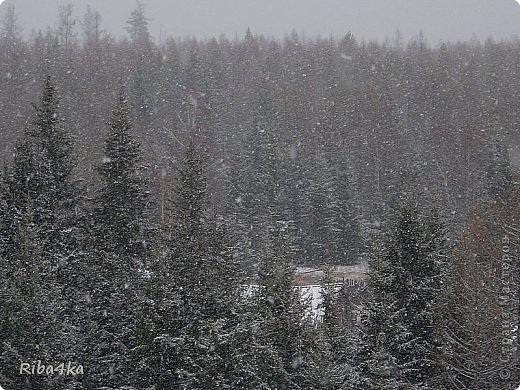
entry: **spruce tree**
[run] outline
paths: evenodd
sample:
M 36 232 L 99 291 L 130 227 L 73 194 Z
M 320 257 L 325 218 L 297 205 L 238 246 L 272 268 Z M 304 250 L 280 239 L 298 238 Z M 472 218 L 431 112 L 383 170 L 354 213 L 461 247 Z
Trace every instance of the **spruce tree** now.
M 370 263 L 370 288 L 371 294 L 366 306 L 366 314 L 362 328 L 361 344 L 358 356 L 360 360 L 360 388 L 398 388 L 404 384 L 416 386 L 427 386 L 432 378 L 437 374 L 440 351 L 438 328 L 442 325 L 435 309 L 438 304 L 443 281 L 443 270 L 445 266 L 444 239 L 444 230 L 437 217 L 422 218 L 413 204 L 406 202 L 400 207 L 396 223 L 386 246 L 380 255 L 376 256 Z
M 154 74 L 157 70 L 157 52 L 154 46 L 150 35 L 144 7 L 140 2 L 137 2 L 137 7 L 131 14 L 127 22 L 127 30 L 130 36 L 131 45 L 131 49 L 127 64 L 128 70 L 131 100 L 136 116 L 136 122 L 144 131 L 154 115 L 153 108 L 153 99 L 155 87 L 153 84 L 155 78 Z
M 2 372 L 2 384 L 7 387 L 18 388 L 24 388 L 28 386 L 47 386 L 45 377 L 36 378 L 20 375 L 19 371 L 21 362 L 29 362 L 34 361 L 36 357 L 44 361 L 58 358 L 52 354 L 52 344 L 57 341 L 54 335 L 59 328 L 55 325 L 60 311 L 47 302 L 59 302 L 59 288 L 57 283 L 48 281 L 48 271 L 43 263 L 41 254 L 42 248 L 35 232 L 36 230 L 31 219 L 30 211 L 19 228 L 19 252 L 7 258 L 1 257 L 2 263 L 2 279 L 0 285 L 0 304 L 2 315 L 0 321 L 1 333 L 0 340 L 2 353 L 0 355 L 0 372 Z
M 250 340 L 248 360 L 256 363 L 255 375 L 258 387 L 273 388 L 317 388 L 320 382 L 319 369 L 312 352 L 315 348 L 314 341 L 315 335 L 311 320 L 305 316 L 304 305 L 301 301 L 300 292 L 294 285 L 295 268 L 293 261 L 295 250 L 290 237 L 288 223 L 280 218 L 280 213 L 270 208 L 273 221 L 269 231 L 269 239 L 267 248 L 262 252 L 258 274 L 258 289 L 254 296 L 254 315 L 251 322 L 252 330 L 252 336 Z
M 7 255 L 17 252 L 17 231 L 16 222 L 29 206 L 33 209 L 34 222 L 40 231 L 39 238 L 42 242 L 43 250 L 48 257 L 51 267 L 63 268 L 77 254 L 78 244 L 80 212 L 79 205 L 80 199 L 78 182 L 74 177 L 75 157 L 73 151 L 73 142 L 70 134 L 65 128 L 59 112 L 59 98 L 52 78 L 48 76 L 45 80 L 42 96 L 39 105 L 34 105 L 35 115 L 26 127 L 24 134 L 17 147 L 13 167 L 7 176 L 4 198 L 11 215 L 7 217 L 5 224 L 10 222 L 8 242 L 3 249 Z
M 144 341 L 141 337 L 139 316 L 145 301 L 143 294 L 144 275 L 153 245 L 153 225 L 150 220 L 150 199 L 144 172 L 146 168 L 140 145 L 133 135 L 133 128 L 129 113 L 124 87 L 121 87 L 109 126 L 108 134 L 105 141 L 103 162 L 96 168 L 102 183 L 94 198 L 91 220 L 92 239 L 90 245 L 89 258 L 91 275 L 88 279 L 90 305 L 88 309 L 88 317 L 92 326 L 90 333 L 91 371 L 89 386 L 121 386 L 132 382 L 140 358 L 133 353 Z
M 512 171 L 507 153 L 503 148 L 497 146 L 495 155 L 487 171 L 486 192 L 482 204 L 474 208 L 467 218 L 453 250 L 447 290 L 447 309 L 445 314 L 446 330 L 446 386 L 456 389 L 473 388 L 491 389 L 500 388 L 508 388 L 518 383 L 518 359 L 514 354 L 518 349 L 518 300 L 518 279 L 518 269 L 514 263 L 517 255 L 518 231 L 518 192 L 517 179 Z
M 77 311 L 81 257 L 81 218 L 79 186 L 74 176 L 75 161 L 71 135 L 65 128 L 59 112 L 59 98 L 53 81 L 50 76 L 45 79 L 43 93 L 39 103 L 34 106 L 36 112 L 32 120 L 28 123 L 16 149 L 13 165 L 7 172 L 1 196 L 2 200 L 0 228 L 0 252 L 4 261 L 2 265 L 6 278 L 2 284 L 2 297 L 11 302 L 22 302 L 23 310 L 6 310 L 4 326 L 8 328 L 2 343 L 14 361 L 26 361 L 37 358 L 43 361 L 74 361 L 83 355 L 77 347 L 81 342 L 81 335 L 75 341 L 69 338 L 74 329 L 82 328 L 77 321 Z M 18 375 L 10 378 L 16 382 L 23 381 L 26 385 L 44 386 L 50 388 L 64 382 L 64 378 L 22 378 Z M 7 302 L 6 307 L 14 307 Z M 7 372 L 13 373 L 11 368 Z
M 317 341 L 318 347 L 317 351 L 320 355 L 319 359 L 320 375 L 320 382 L 324 389 L 331 389 L 340 388 L 346 377 L 351 378 L 355 375 L 352 369 L 352 359 L 359 335 L 358 329 L 346 326 L 345 315 L 351 315 L 352 313 L 346 311 L 343 306 L 346 292 L 343 286 L 339 286 L 332 276 L 333 267 L 324 267 L 324 276 L 320 283 L 321 293 L 321 302 L 319 307 L 322 315 L 317 327 Z
M 395 319 L 398 308 L 398 304 L 392 292 L 395 276 L 388 258 L 384 257 L 376 247 L 377 252 L 370 258 L 369 284 L 370 294 L 365 305 L 362 318 L 361 333 L 354 360 L 356 375 L 352 378 L 345 378 L 354 389 L 399 389 L 402 384 L 402 377 L 396 367 L 397 363 L 389 352 L 388 342 L 393 342 L 394 333 L 402 332 L 402 328 Z
M 502 316 L 499 298 L 500 291 L 497 282 L 497 275 L 500 268 L 498 264 L 500 258 L 493 247 L 493 227 L 491 222 L 477 214 L 470 217 L 454 249 L 450 270 L 448 303 L 446 316 L 446 367 L 447 371 L 446 386 L 453 389 L 476 388 L 489 389 L 500 388 L 500 342 L 501 322 L 496 320 Z
M 154 264 L 150 287 L 154 310 L 149 312 L 150 323 L 153 335 L 152 358 L 147 361 L 145 370 L 155 371 L 155 383 L 158 389 L 181 388 L 227 388 L 233 379 L 235 365 L 231 361 L 234 329 L 238 327 L 237 306 L 239 299 L 239 274 L 235 251 L 223 222 L 209 214 L 207 200 L 207 181 L 204 162 L 200 153 L 190 141 L 178 173 L 178 177 L 171 203 L 171 220 L 165 232 L 165 252 Z
M 149 249 L 151 236 L 148 217 L 149 193 L 144 175 L 146 167 L 143 163 L 143 156 L 141 147 L 132 132 L 132 123 L 129 116 L 129 109 L 123 86 L 119 92 L 117 104 L 113 112 L 108 135 L 105 141 L 103 162 L 97 168 L 102 184 L 95 197 L 93 215 L 95 238 L 95 245 L 97 249 L 123 257 L 125 261 L 135 260 L 143 263 Z

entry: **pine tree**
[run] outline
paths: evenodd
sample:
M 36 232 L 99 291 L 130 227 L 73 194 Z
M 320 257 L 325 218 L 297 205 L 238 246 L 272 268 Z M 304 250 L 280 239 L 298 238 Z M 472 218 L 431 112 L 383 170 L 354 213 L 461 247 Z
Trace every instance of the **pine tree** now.
M 20 92 L 21 85 L 30 67 L 27 60 L 28 50 L 22 34 L 22 29 L 19 23 L 14 4 L 4 4 L 0 17 L 0 70 L 2 87 L 0 97 L 0 105 L 2 108 L 0 115 L 0 119 L 2 131 L 2 140 L 3 152 L 6 156 L 13 149 L 15 141 L 16 131 L 21 122 L 20 119 L 25 117 L 24 109 L 26 96 Z
M 231 362 L 234 329 L 238 328 L 237 305 L 239 298 L 239 275 L 235 249 L 226 231 L 225 224 L 209 215 L 207 201 L 207 181 L 204 162 L 194 144 L 190 142 L 179 170 L 171 208 L 171 221 L 166 230 L 166 251 L 154 264 L 150 289 L 155 310 L 149 313 L 150 323 L 153 335 L 152 356 L 146 364 L 148 372 L 155 372 L 155 383 L 158 389 L 181 388 L 229 388 L 237 365 Z
M 121 386 L 132 382 L 140 357 L 133 353 L 144 341 L 138 331 L 140 327 L 139 314 L 145 302 L 143 291 L 144 275 L 153 247 L 153 226 L 149 216 L 151 206 L 144 171 L 146 170 L 140 145 L 132 133 L 133 128 L 129 115 L 124 87 L 121 87 L 116 105 L 113 111 L 108 135 L 105 141 L 103 162 L 97 168 L 102 183 L 93 201 L 91 228 L 93 233 L 89 256 L 91 275 L 87 281 L 89 298 L 88 319 L 92 326 L 90 334 L 91 372 L 89 386 Z
M 354 374 L 352 367 L 352 359 L 356 344 L 357 339 L 359 335 L 357 330 L 346 326 L 342 305 L 342 300 L 344 291 L 339 287 L 337 281 L 334 280 L 332 274 L 334 268 L 328 266 L 324 268 L 324 276 L 321 282 L 321 297 L 322 301 L 320 307 L 322 314 L 321 320 L 318 325 L 317 340 L 318 347 L 317 351 L 320 355 L 318 360 L 320 369 L 320 382 L 323 389 L 333 389 L 340 388 L 346 378 L 352 378 Z
M 138 2 L 136 9 L 133 10 L 129 19 L 127 22 L 127 30 L 133 43 L 138 46 L 141 46 L 142 49 L 149 49 L 152 43 L 148 27 L 148 19 L 146 18 L 144 6 Z
M 153 73 L 156 69 L 156 51 L 150 36 L 148 25 L 148 19 L 146 18 L 144 6 L 138 1 L 137 6 L 127 22 L 127 31 L 129 32 L 132 45 L 131 48 L 131 55 L 128 59 L 129 64 L 128 69 L 130 78 L 129 80 L 131 99 L 134 109 L 137 114 L 136 121 L 142 129 L 144 131 L 152 118 L 153 112 L 153 108 L 154 80 Z
M 242 246 L 248 266 L 252 270 L 256 265 L 260 254 L 264 249 L 268 240 L 268 234 L 270 217 L 268 210 L 275 198 L 281 200 L 281 183 L 286 173 L 278 148 L 280 141 L 274 126 L 263 119 L 270 116 L 268 103 L 263 95 L 257 98 L 258 105 L 255 109 L 249 128 L 241 134 L 247 147 L 237 151 L 240 155 L 240 163 L 234 168 L 240 173 L 230 179 L 234 182 L 233 194 L 234 200 L 231 211 L 236 219 L 235 228 L 243 238 Z
M 33 226 L 38 230 L 37 235 L 49 270 L 55 270 L 63 283 L 75 275 L 71 270 L 80 251 L 81 217 L 79 187 L 78 181 L 74 177 L 75 160 L 72 137 L 64 127 L 59 111 L 59 98 L 54 84 L 50 76 L 45 79 L 43 93 L 39 105 L 34 106 L 36 113 L 26 128 L 22 137 L 18 144 L 12 169 L 7 173 L 3 196 L 7 213 L 2 220 L 3 244 L 2 251 L 5 256 L 11 256 L 19 251 L 21 221 L 25 219 L 26 213 L 31 209 Z
M 64 127 L 59 112 L 59 99 L 51 77 L 47 77 L 44 84 L 43 94 L 39 104 L 34 106 L 36 112 L 32 121 L 27 126 L 17 146 L 12 168 L 8 170 L 2 192 L 2 218 L 0 222 L 1 245 L 0 252 L 4 260 L 3 269 L 8 277 L 3 285 L 5 296 L 12 303 L 19 299 L 27 309 L 16 311 L 7 311 L 6 325 L 10 330 L 2 342 L 12 354 L 11 358 L 26 361 L 36 357 L 42 361 L 73 360 L 82 353 L 74 348 L 82 341 L 67 338 L 72 328 L 82 326 L 76 322 L 81 258 L 81 218 L 79 186 L 74 176 L 75 161 L 71 136 Z M 51 388 L 57 383 L 55 378 L 24 378 L 26 382 Z M 20 377 L 10 378 L 20 382 Z
M 499 310 L 498 291 L 495 282 L 498 257 L 494 256 L 487 224 L 480 216 L 476 215 L 470 218 L 454 249 L 450 276 L 448 310 L 446 322 L 447 338 L 447 386 L 454 389 L 475 388 L 491 389 L 496 388 L 498 377 L 498 353 L 500 346 L 498 341 L 499 325 Z
M 304 305 L 301 301 L 300 294 L 294 285 L 294 278 L 295 268 L 293 264 L 294 248 L 290 240 L 288 223 L 281 220 L 279 212 L 272 210 L 273 221 L 269 233 L 269 243 L 262 255 L 258 273 L 258 290 L 254 296 L 254 315 L 252 323 L 253 334 L 250 342 L 248 358 L 257 363 L 256 372 L 257 387 L 274 388 L 318 388 L 321 379 L 317 362 L 314 358 L 312 352 L 316 347 L 314 343 L 315 333 L 310 319 L 305 317 Z
M 59 112 L 59 100 L 56 89 L 51 77 L 46 77 L 43 93 L 40 104 L 34 106 L 36 114 L 25 130 L 23 138 L 19 142 L 12 171 L 8 173 L 4 197 L 12 216 L 23 214 L 30 204 L 34 213 L 34 223 L 41 232 L 39 239 L 42 240 L 43 250 L 49 258 L 51 267 L 63 267 L 71 260 L 78 248 L 79 221 L 79 186 L 73 171 L 76 163 L 73 151 L 72 137 L 64 127 Z M 7 255 L 16 252 L 16 225 L 10 225 L 10 244 L 4 248 Z M 9 220 L 14 223 L 16 216 Z
M 517 229 L 518 213 L 518 190 L 515 176 L 512 172 L 506 152 L 498 146 L 497 150 L 488 170 L 487 192 L 482 204 L 474 208 L 467 218 L 453 251 L 447 293 L 447 309 L 445 314 L 447 351 L 445 359 L 448 374 L 445 382 L 448 387 L 456 389 L 473 388 L 491 389 L 506 388 L 516 385 L 518 359 L 514 356 L 518 348 L 517 328 L 514 324 L 518 323 L 518 285 L 515 285 L 515 272 L 514 259 L 517 254 L 518 233 Z
M 435 308 L 440 298 L 445 260 L 443 238 L 444 230 L 437 218 L 422 219 L 414 205 L 405 202 L 400 208 L 398 218 L 387 245 L 383 252 L 372 260 L 370 266 L 370 297 L 366 307 L 367 313 L 362 326 L 363 333 L 359 352 L 361 388 L 397 388 L 405 384 L 416 386 L 427 386 L 431 378 L 437 374 L 440 349 L 437 330 L 441 323 L 436 314 Z
M 394 334 L 403 331 L 395 319 L 398 308 L 392 292 L 395 276 L 388 258 L 384 257 L 380 248 L 370 259 L 369 284 L 370 294 L 365 305 L 362 320 L 361 334 L 354 361 L 356 369 L 356 376 L 350 380 L 352 388 L 359 389 L 398 389 L 402 384 L 402 377 L 396 368 L 396 362 L 389 352 L 389 346 L 385 343 L 393 341 Z
M 30 378 L 19 375 L 19 362 L 30 362 L 36 356 L 43 361 L 50 359 L 56 359 L 52 352 L 52 344 L 57 341 L 53 335 L 59 329 L 56 325 L 59 310 L 46 302 L 56 302 L 59 297 L 59 289 L 57 283 L 52 283 L 43 275 L 49 275 L 42 261 L 40 242 L 35 234 L 36 230 L 31 220 L 29 211 L 20 228 L 19 252 L 8 258 L 2 258 L 2 280 L 0 286 L 0 303 L 2 315 L 0 325 L 2 329 L 0 340 L 2 351 L 0 355 L 0 365 L 3 378 L 2 382 L 6 387 L 23 388 L 29 385 L 36 386 L 45 386 L 46 379 L 42 378 Z
M 144 175 L 143 155 L 139 144 L 132 133 L 132 127 L 124 87 L 119 92 L 117 105 L 113 112 L 109 133 L 104 146 L 104 155 L 102 164 L 96 167 L 102 182 L 102 186 L 98 191 L 94 201 L 94 210 L 93 214 L 95 237 L 95 247 L 100 250 L 123 257 L 128 261 L 132 260 L 144 263 L 150 248 L 150 230 L 148 222 L 149 193 Z

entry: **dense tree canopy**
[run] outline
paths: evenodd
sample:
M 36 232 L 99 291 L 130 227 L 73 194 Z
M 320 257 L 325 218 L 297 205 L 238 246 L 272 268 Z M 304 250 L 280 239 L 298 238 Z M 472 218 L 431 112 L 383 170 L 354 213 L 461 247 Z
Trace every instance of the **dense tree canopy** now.
M 359 42 L 348 32 L 343 39 L 303 38 L 293 31 L 282 42 L 246 31 L 243 39 L 162 39 L 158 44 L 151 38 L 144 8 L 139 4 L 128 20 L 129 39 L 118 40 L 103 31 L 101 15 L 89 8 L 82 23 L 76 23 L 71 5 L 60 8 L 57 26 L 23 40 L 12 7 L 0 19 L 0 119 L 2 179 L 0 183 L 0 384 L 6 388 L 85 389 L 443 389 L 508 389 L 518 382 L 518 255 L 520 224 L 518 177 L 520 40 L 429 44 L 420 35 L 411 41 Z M 19 363 L 49 362 L 84 364 L 84 375 L 20 375 Z M 320 286 L 310 286 L 314 312 L 297 285 L 297 276 L 319 266 L 328 270 Z M 334 267 L 358 266 L 362 271 L 356 296 L 346 287 L 351 281 L 332 279 Z

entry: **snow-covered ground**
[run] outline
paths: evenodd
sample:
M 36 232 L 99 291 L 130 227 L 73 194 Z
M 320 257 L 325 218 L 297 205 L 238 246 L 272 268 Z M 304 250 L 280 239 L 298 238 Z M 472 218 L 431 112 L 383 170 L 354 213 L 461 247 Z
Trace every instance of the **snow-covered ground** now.
M 302 302 L 307 305 L 307 315 L 310 315 L 317 320 L 319 320 L 323 317 L 324 313 L 322 306 L 321 306 L 323 301 L 322 296 L 323 291 L 321 285 L 311 285 L 307 286 L 299 286 Z M 341 285 L 335 285 L 334 288 L 338 290 L 341 288 Z
M 322 306 L 323 298 L 322 300 L 323 289 L 323 285 L 299 285 L 294 288 L 299 290 L 302 302 L 306 310 L 307 315 L 318 321 L 321 320 L 324 313 Z M 337 293 L 345 284 L 350 287 L 357 287 L 363 290 L 366 286 L 366 280 L 349 280 L 342 283 L 334 283 L 333 288 Z M 258 285 L 252 284 L 250 285 L 244 286 L 244 295 L 249 298 L 259 287 Z
M 310 267 L 297 267 L 295 274 L 295 288 L 300 291 L 301 299 L 307 310 L 307 314 L 319 321 L 323 315 L 322 300 L 322 295 L 323 287 L 321 283 L 325 275 L 322 269 Z M 333 287 L 337 292 L 344 286 L 362 289 L 366 288 L 366 282 L 368 267 L 364 264 L 349 266 L 337 266 L 332 269 L 331 274 L 333 281 Z M 254 283 L 244 286 L 244 295 L 250 297 L 258 289 L 259 285 Z

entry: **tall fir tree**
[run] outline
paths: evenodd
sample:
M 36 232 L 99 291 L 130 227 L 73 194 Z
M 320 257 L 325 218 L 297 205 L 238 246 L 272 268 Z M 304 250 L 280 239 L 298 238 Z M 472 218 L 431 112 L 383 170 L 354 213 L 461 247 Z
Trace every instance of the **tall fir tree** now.
M 158 389 L 181 388 L 230 388 L 236 366 L 232 362 L 233 334 L 238 326 L 237 305 L 240 298 L 239 289 L 240 275 L 234 246 L 231 242 L 223 222 L 209 215 L 207 200 L 207 181 L 204 162 L 200 153 L 191 141 L 187 148 L 178 173 L 177 183 L 171 203 L 171 220 L 165 232 L 165 251 L 157 260 L 152 269 L 153 273 L 149 285 L 151 300 L 154 310 L 148 313 L 150 328 L 153 335 L 151 358 L 143 364 L 143 372 L 156 372 L 154 382 Z
M 158 56 L 150 35 L 148 25 L 149 21 L 146 17 L 144 7 L 138 0 L 136 9 L 131 14 L 127 22 L 127 30 L 130 36 L 131 44 L 130 56 L 128 58 L 128 71 L 131 99 L 136 117 L 136 122 L 144 133 L 154 116 L 153 96 L 155 88 L 154 81 L 157 68 L 156 60 Z
M 77 253 L 80 210 L 80 187 L 74 176 L 75 160 L 72 136 L 65 128 L 59 112 L 60 104 L 55 84 L 49 75 L 45 80 L 42 96 L 39 105 L 34 105 L 35 113 L 34 118 L 29 122 L 17 147 L 13 167 L 7 176 L 4 197 L 12 216 L 23 214 L 30 205 L 34 213 L 34 223 L 41 231 L 40 237 L 44 250 L 47 254 L 52 267 L 62 267 Z M 16 252 L 16 224 L 10 226 L 10 243 L 4 247 L 7 255 Z M 15 223 L 16 217 L 7 218 L 7 223 Z
M 438 374 L 441 348 L 438 330 L 441 324 L 436 308 L 440 301 L 446 257 L 444 245 L 444 229 L 438 218 L 433 214 L 428 218 L 421 218 L 416 206 L 406 201 L 400 208 L 398 217 L 386 247 L 370 262 L 370 288 L 371 294 L 366 306 L 366 315 L 363 322 L 360 348 L 358 354 L 360 371 L 358 388 L 381 388 L 396 389 L 406 385 L 427 388 Z
M 449 275 L 446 316 L 446 331 L 447 351 L 445 360 L 447 373 L 446 386 L 456 389 L 475 388 L 487 389 L 504 388 L 511 388 L 518 382 L 519 376 L 517 368 L 518 364 L 518 326 L 518 291 L 518 268 L 513 260 L 518 256 L 518 222 L 519 218 L 517 177 L 513 173 L 507 152 L 499 144 L 487 171 L 486 192 L 482 203 L 474 208 L 467 218 L 454 248 Z
M 476 388 L 486 389 L 501 388 L 499 384 L 499 358 L 500 344 L 499 340 L 500 324 L 497 320 L 500 316 L 499 293 L 497 284 L 498 258 L 494 252 L 491 224 L 476 213 L 470 217 L 454 248 L 450 270 L 448 303 L 446 317 L 446 369 L 448 374 L 446 378 L 446 387 L 455 389 Z
M 103 162 L 97 168 L 103 185 L 97 192 L 94 202 L 93 220 L 94 220 L 95 245 L 97 249 L 124 257 L 128 260 L 132 259 L 143 263 L 150 248 L 151 233 L 149 224 L 150 200 L 147 180 L 145 178 L 146 166 L 143 161 L 143 155 L 140 143 L 135 139 L 124 86 L 119 92 L 117 104 L 113 112 L 108 136 L 105 141 Z
M 352 362 L 359 337 L 359 328 L 347 325 L 346 316 L 352 316 L 351 308 L 345 306 L 345 295 L 347 291 L 344 284 L 340 284 L 333 276 L 334 267 L 326 266 L 324 270 L 324 278 L 320 281 L 321 295 L 321 302 L 319 306 L 321 313 L 317 327 L 317 351 L 320 355 L 319 361 L 321 384 L 324 389 L 344 388 L 346 384 L 344 379 L 348 378 L 348 386 L 355 373 Z M 348 299 L 352 299 L 350 291 Z
M 45 79 L 43 91 L 39 104 L 34 105 L 35 115 L 27 125 L 17 147 L 12 168 L 7 172 L 5 184 L 2 189 L 1 252 L 4 261 L 2 265 L 7 277 L 2 287 L 7 294 L 1 297 L 24 301 L 24 310 L 7 310 L 5 318 L 6 337 L 2 342 L 12 360 L 21 361 L 37 358 L 43 361 L 74 360 L 82 355 L 78 347 L 81 343 L 81 335 L 74 341 L 67 337 L 73 333 L 81 334 L 81 324 L 77 322 L 77 305 L 79 301 L 82 248 L 82 213 L 80 207 L 79 185 L 74 176 L 75 160 L 72 137 L 65 127 L 59 111 L 59 99 L 53 79 L 49 76 Z M 14 375 L 10 379 L 17 383 L 21 381 L 27 386 L 44 386 L 50 388 L 64 384 L 64 378 L 24 378 Z M 6 372 L 13 374 L 12 362 Z
M 253 295 L 254 311 L 251 320 L 252 332 L 248 347 L 249 351 L 245 359 L 250 365 L 255 364 L 255 370 L 249 370 L 252 380 L 249 388 L 319 388 L 320 379 L 317 355 L 313 356 L 313 351 L 317 351 L 314 330 L 311 319 L 306 316 L 305 307 L 298 290 L 294 285 L 295 268 L 294 263 L 295 248 L 291 242 L 289 222 L 285 222 L 275 207 L 271 207 L 273 221 L 270 226 L 268 245 L 261 255 L 258 273 L 258 289 Z
M 137 368 L 138 359 L 133 352 L 143 341 L 139 332 L 140 326 L 139 316 L 140 310 L 144 304 L 143 289 L 145 270 L 153 248 L 153 224 L 150 217 L 151 207 L 145 176 L 146 167 L 140 145 L 133 134 L 133 128 L 129 113 L 124 87 L 121 87 L 115 107 L 112 113 L 108 135 L 105 141 L 103 161 L 97 168 L 101 181 L 101 186 L 98 190 L 94 199 L 91 220 L 92 237 L 89 254 L 91 274 L 87 282 L 89 298 L 88 317 L 92 325 L 90 334 L 91 372 L 89 386 L 120 386 L 130 383 Z

